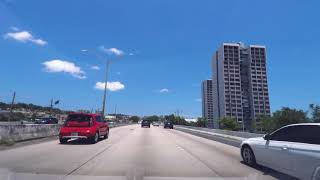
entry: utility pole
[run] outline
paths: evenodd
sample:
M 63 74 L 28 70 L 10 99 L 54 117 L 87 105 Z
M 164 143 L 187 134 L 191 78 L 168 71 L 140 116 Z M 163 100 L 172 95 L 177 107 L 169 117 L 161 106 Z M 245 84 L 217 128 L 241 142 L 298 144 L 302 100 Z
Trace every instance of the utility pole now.
M 106 65 L 105 80 L 105 85 L 104 90 L 103 101 L 102 112 L 102 116 L 105 117 L 106 107 L 106 101 L 107 85 L 108 77 L 109 65 L 110 61 L 108 60 L 106 60 Z
M 52 115 L 53 103 L 53 99 L 51 99 L 50 108 L 50 118 Z
M 15 101 L 16 93 L 14 90 L 11 104 L 10 111 L 10 117 L 11 117 L 12 116 L 14 103 Z M 8 121 L 10 121 L 10 118 L 9 118 L 8 117 Z
M 117 103 L 115 106 L 115 114 L 114 112 L 115 116 L 117 112 Z

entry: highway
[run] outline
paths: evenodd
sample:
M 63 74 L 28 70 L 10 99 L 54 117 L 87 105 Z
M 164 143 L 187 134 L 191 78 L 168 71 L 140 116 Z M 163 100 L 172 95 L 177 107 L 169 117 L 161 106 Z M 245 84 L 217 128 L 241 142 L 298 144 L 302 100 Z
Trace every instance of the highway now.
M 142 128 L 138 125 L 132 125 L 110 129 L 110 137 L 106 140 L 102 140 L 95 144 L 88 144 L 78 141 L 74 141 L 64 145 L 59 144 L 58 140 L 54 140 L 0 151 L 0 179 L 97 179 L 161 179 L 165 180 L 170 179 L 260 179 L 266 180 L 269 179 L 289 179 L 289 177 L 266 168 L 251 168 L 241 162 L 241 158 L 239 152 L 239 148 L 172 129 L 163 129 L 163 127 Z

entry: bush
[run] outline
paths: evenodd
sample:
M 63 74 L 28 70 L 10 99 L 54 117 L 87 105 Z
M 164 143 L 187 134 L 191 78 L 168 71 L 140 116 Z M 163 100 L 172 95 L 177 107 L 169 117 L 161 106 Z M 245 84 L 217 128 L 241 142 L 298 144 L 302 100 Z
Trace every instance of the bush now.
M 131 116 L 129 120 L 131 120 L 133 122 L 137 122 L 141 119 L 137 116 Z
M 236 119 L 235 118 L 227 117 L 223 117 L 223 118 L 219 120 L 220 126 L 221 128 L 226 130 L 230 130 L 234 131 L 239 129 L 239 125 Z
M 15 142 L 11 139 L 7 138 L 3 138 L 1 139 L 0 140 L 0 145 L 5 145 L 9 146 L 14 145 Z

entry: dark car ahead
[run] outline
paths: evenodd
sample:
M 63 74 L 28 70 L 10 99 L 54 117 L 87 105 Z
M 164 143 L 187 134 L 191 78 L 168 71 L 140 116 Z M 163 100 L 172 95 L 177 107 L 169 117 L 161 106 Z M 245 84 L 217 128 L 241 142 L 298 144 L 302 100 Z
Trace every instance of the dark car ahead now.
M 141 123 L 141 127 L 146 127 L 150 128 L 150 122 L 147 120 L 143 120 Z
M 173 123 L 170 121 L 165 121 L 164 124 L 164 128 L 168 128 L 173 129 Z
M 58 119 L 56 118 L 50 117 L 46 117 L 48 118 L 42 118 L 36 121 L 35 123 L 38 124 L 57 124 L 58 123 Z

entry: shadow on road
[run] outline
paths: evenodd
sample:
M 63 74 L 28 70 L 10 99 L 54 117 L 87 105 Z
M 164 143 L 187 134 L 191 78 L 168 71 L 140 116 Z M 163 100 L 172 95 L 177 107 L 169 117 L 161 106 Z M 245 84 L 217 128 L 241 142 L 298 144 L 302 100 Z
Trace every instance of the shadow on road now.
M 184 132 L 200 137 L 215 141 L 229 145 L 239 148 L 241 143 L 241 141 L 239 141 L 222 137 L 218 136 L 211 135 L 207 134 L 200 133 L 183 129 L 175 129 Z M 298 180 L 298 179 L 285 174 L 279 172 L 269 168 L 262 166 L 258 165 L 254 167 L 251 168 L 253 168 L 264 173 L 266 175 L 272 176 L 273 177 L 277 179 L 286 180 Z M 242 161 L 241 162 L 241 163 L 247 166 L 249 166 Z
M 262 165 L 257 165 L 253 167 L 250 166 L 250 167 L 255 169 L 259 171 L 264 173 L 264 175 L 268 175 L 273 177 L 277 179 L 286 180 L 300 180 L 296 178 L 282 173 L 274 170 L 267 167 L 261 166 Z M 245 165 L 248 166 L 247 164 L 242 161 L 239 162 Z
M 92 145 L 90 142 L 84 139 L 72 139 L 70 140 L 65 144 L 58 143 L 61 145 Z M 96 143 L 98 143 L 102 140 L 100 140 Z

